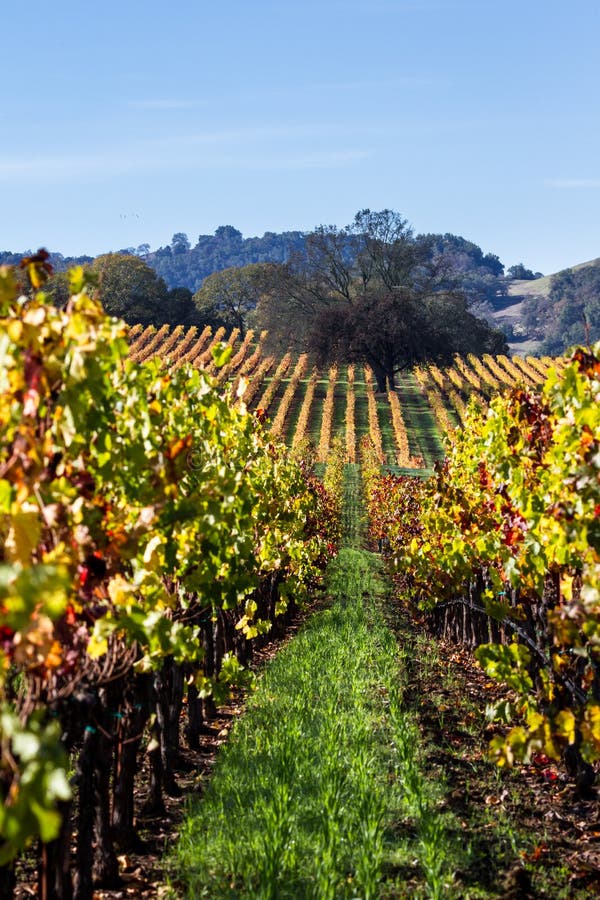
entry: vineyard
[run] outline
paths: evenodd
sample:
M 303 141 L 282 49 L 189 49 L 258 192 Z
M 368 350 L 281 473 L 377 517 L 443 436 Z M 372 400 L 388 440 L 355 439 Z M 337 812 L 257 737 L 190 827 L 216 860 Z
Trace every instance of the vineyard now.
M 427 365 L 403 373 L 381 393 L 369 366 L 341 363 L 318 369 L 307 354 L 269 355 L 266 333 L 126 325 L 105 315 L 82 269 L 70 272 L 71 300 L 60 310 L 44 295 L 45 260 L 25 261 L 32 291 L 20 297 L 14 271 L 0 268 L 0 501 L 2 544 L 0 571 L 0 897 L 75 900 L 129 896 L 270 898 L 517 897 L 546 896 L 583 898 L 600 885 L 595 768 L 600 752 L 600 346 L 578 350 L 569 358 L 456 357 L 452 366 Z M 144 879 L 142 822 L 156 822 L 164 843 L 157 884 Z M 194 777 L 209 743 L 228 735 L 205 781 Z M 193 786 L 174 828 L 170 810 L 187 769 Z M 133 880 L 126 880 L 136 853 L 142 861 Z
M 279 359 L 265 352 L 266 332 L 256 336 L 251 330 L 242 338 L 238 328 L 227 334 L 224 329 L 161 328 L 134 326 L 128 333 L 130 359 L 138 363 L 151 359 L 170 360 L 174 367 L 188 364 L 212 374 L 233 400 L 239 397 L 243 385 L 242 399 L 246 406 L 268 420 L 271 433 L 292 448 L 304 448 L 307 442 L 314 447 L 320 464 L 326 462 L 332 442 L 336 437 L 345 445 L 347 463 L 357 462 L 360 442 L 366 433 L 370 436 L 382 465 L 394 473 L 430 472 L 434 463 L 444 456 L 444 436 L 463 426 L 470 400 L 483 409 L 495 393 L 520 385 L 541 386 L 550 370 L 563 365 L 561 360 L 497 356 L 457 358 L 453 366 L 442 369 L 433 364 L 399 374 L 394 390 L 379 394 L 373 374 L 367 365 L 337 365 L 323 371 L 312 365 L 306 354 L 294 355 L 290 352 Z M 218 361 L 213 358 L 214 348 L 220 348 Z

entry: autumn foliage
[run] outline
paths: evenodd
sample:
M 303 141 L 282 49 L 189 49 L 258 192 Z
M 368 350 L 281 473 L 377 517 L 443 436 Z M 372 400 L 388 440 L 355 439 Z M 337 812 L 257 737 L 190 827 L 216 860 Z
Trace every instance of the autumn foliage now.
M 66 771 L 74 766 L 80 794 L 76 878 L 80 898 L 91 890 L 91 865 L 105 866 L 112 853 L 105 816 L 112 815 L 115 828 L 124 793 L 132 800 L 135 753 L 147 724 L 158 749 L 155 800 L 173 775 L 168 716 L 174 714 L 177 728 L 186 675 L 189 711 L 210 698 L 219 701 L 242 676 L 248 640 L 269 630 L 290 604 L 300 602 L 335 548 L 327 529 L 329 502 L 325 490 L 270 437 L 242 402 L 230 403 L 208 375 L 188 365 L 171 366 L 155 359 L 140 364 L 128 359 L 127 328 L 121 321 L 107 317 L 90 292 L 83 269 L 71 271 L 71 297 L 65 309 L 56 309 L 43 292 L 45 259 L 24 261 L 32 283 L 28 294 L 20 294 L 13 270 L 0 268 L 0 714 L 1 718 L 0 771 L 0 867 L 38 836 L 44 843 L 58 837 L 73 795 Z M 131 782 L 113 782 L 112 814 L 98 797 L 104 772 L 115 757 L 120 778 L 129 765 Z
M 491 749 L 500 763 L 530 757 L 537 751 L 554 758 L 600 759 L 600 367 L 599 343 L 591 350 L 578 349 L 566 366 L 550 370 L 542 391 L 520 386 L 504 396 L 496 396 L 485 413 L 472 406 L 464 428 L 453 435 L 445 461 L 429 481 L 372 476 L 369 504 L 375 536 L 384 543 L 406 602 L 435 618 L 436 610 L 464 605 L 469 615 L 487 614 L 486 631 L 495 638 L 479 647 L 476 655 L 489 674 L 510 686 L 510 698 L 495 714 L 513 727 L 495 739 Z

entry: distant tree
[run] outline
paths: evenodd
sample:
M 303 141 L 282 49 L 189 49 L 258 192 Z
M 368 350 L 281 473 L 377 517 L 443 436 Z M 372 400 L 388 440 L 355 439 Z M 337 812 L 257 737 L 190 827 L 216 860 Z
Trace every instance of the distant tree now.
M 192 292 L 187 288 L 179 288 L 171 289 L 167 294 L 165 301 L 161 304 L 160 315 L 160 324 L 184 325 L 185 326 L 204 324 L 196 306 L 193 301 L 192 296 Z
M 175 233 L 172 238 L 171 245 L 173 253 L 178 255 L 186 253 L 190 250 L 190 243 L 187 234 L 183 233 Z
M 430 361 L 450 363 L 455 353 L 500 353 L 506 351 L 506 343 L 503 335 L 470 312 L 464 297 L 438 292 L 420 296 L 411 291 L 399 290 L 363 296 L 351 304 L 336 303 L 319 315 L 311 339 L 311 344 L 320 359 L 336 359 L 343 361 L 368 363 L 374 371 L 379 392 L 395 386 L 395 375 L 419 363 Z
M 243 238 L 243 234 L 232 226 L 219 226 L 214 233 L 217 240 L 227 242 L 241 242 Z
M 507 275 L 510 279 L 519 280 L 533 280 L 542 277 L 542 273 L 537 272 L 535 273 L 530 269 L 526 268 L 523 263 L 519 263 L 508 268 Z
M 489 317 L 494 310 L 503 304 L 507 289 L 504 277 L 504 268 L 497 255 L 489 253 L 484 254 L 481 248 L 474 243 L 454 234 L 447 233 L 442 235 L 430 234 L 423 237 L 431 242 L 433 253 L 446 271 L 446 290 L 460 290 L 466 298 L 470 308 L 477 314 Z
M 202 287 L 193 295 L 193 301 L 203 321 L 212 322 L 232 328 L 237 326 L 244 335 L 248 322 L 248 317 L 260 300 L 272 287 L 274 281 L 272 271 L 273 267 L 268 264 L 251 264 L 240 268 L 232 267 L 212 274 L 203 282 Z
M 69 299 L 71 295 L 68 273 L 65 271 L 57 271 L 45 282 L 43 289 L 46 294 L 50 296 L 55 306 L 60 307 L 64 307 Z
M 97 257 L 91 269 L 97 273 L 99 281 L 99 293 L 106 311 L 111 315 L 120 317 L 130 324 L 140 323 L 151 324 L 161 321 L 161 310 L 167 298 L 168 291 L 165 283 L 148 264 L 136 256 L 125 256 L 118 253 L 111 253 Z
M 31 256 L 33 251 L 29 249 L 21 252 L 0 251 L 0 265 L 16 266 L 18 267 L 21 260 L 24 256 Z M 54 260 L 52 259 L 52 264 L 54 264 Z
M 406 220 L 390 209 L 375 213 L 367 209 L 358 212 L 352 224 L 342 229 L 332 226 L 318 228 L 306 238 L 306 251 L 286 265 L 272 270 L 279 282 L 268 300 L 258 307 L 262 323 L 275 333 L 281 329 L 290 331 L 322 360 L 334 359 L 368 363 L 372 367 L 380 390 L 394 384 L 396 372 L 426 359 L 450 359 L 454 352 L 498 352 L 507 348 L 503 336 L 470 312 L 465 294 L 452 286 L 450 260 L 442 253 L 435 253 L 432 236 L 415 237 Z M 279 304 L 280 314 L 269 323 L 265 312 Z

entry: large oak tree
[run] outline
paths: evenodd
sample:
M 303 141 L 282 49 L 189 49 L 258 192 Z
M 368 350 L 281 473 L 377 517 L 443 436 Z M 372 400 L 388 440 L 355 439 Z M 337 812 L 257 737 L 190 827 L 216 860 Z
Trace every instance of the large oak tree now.
M 321 359 L 368 363 L 374 371 L 379 391 L 393 386 L 397 372 L 425 360 L 450 361 L 454 353 L 502 352 L 506 350 L 504 337 L 470 312 L 466 295 L 460 288 L 449 257 L 437 250 L 433 236 L 415 237 L 406 220 L 392 210 L 374 212 L 367 209 L 358 213 L 351 224 L 341 229 L 334 226 L 321 226 L 307 236 L 305 253 L 296 256 L 287 264 L 273 269 L 278 286 L 259 303 L 257 320 L 281 340 L 287 337 L 313 351 Z

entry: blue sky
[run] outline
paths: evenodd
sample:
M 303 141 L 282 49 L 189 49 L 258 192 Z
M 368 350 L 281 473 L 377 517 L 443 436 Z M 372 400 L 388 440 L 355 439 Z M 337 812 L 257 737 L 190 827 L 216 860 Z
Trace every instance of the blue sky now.
M 392 208 L 403 214 L 418 232 L 454 232 L 499 255 L 506 266 L 519 262 L 547 273 L 600 255 L 600 5 L 597 0 L 342 0 L 252 0 L 160 2 L 59 0 L 51 5 L 33 0 L 2 11 L 0 147 L 0 249 L 23 250 L 43 246 L 66 254 L 97 253 L 148 242 L 153 248 L 169 243 L 174 232 L 185 231 L 192 241 L 222 225 L 234 225 L 246 235 L 350 222 L 358 208 Z

